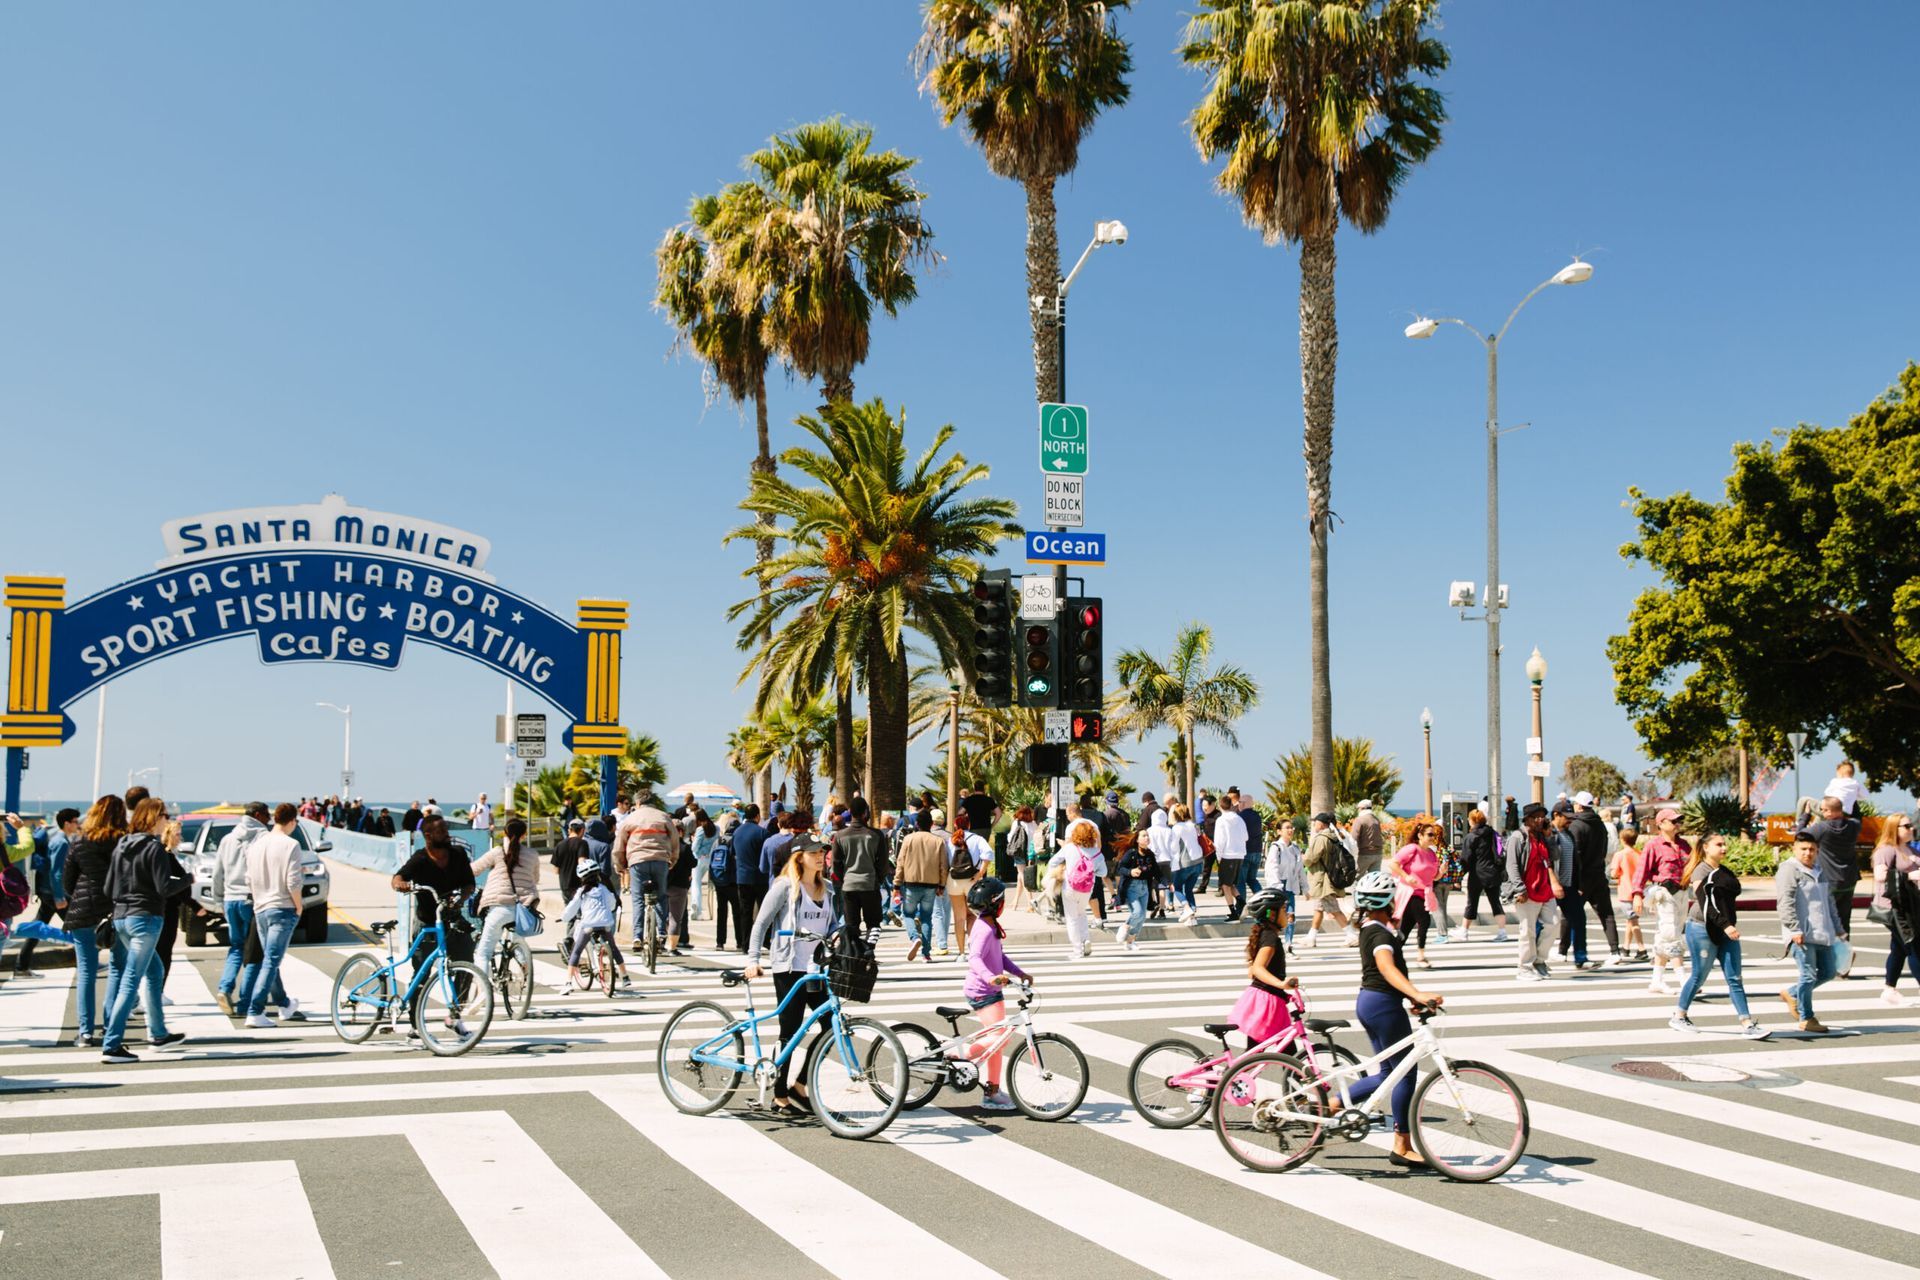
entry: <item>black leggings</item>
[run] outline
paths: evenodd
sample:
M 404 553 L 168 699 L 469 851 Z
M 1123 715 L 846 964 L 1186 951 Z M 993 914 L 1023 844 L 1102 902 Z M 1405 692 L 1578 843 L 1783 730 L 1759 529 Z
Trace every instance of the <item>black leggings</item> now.
M 1417 946 L 1423 950 L 1427 944 L 1431 916 L 1423 896 L 1416 894 L 1407 904 L 1403 911 L 1400 936 L 1403 943 L 1413 937 L 1417 929 Z
M 882 898 L 879 890 L 857 890 L 849 891 L 843 889 L 835 891 L 841 896 L 840 915 L 848 927 L 858 933 L 878 929 L 882 919 Z
M 810 1010 L 821 1006 L 826 1002 L 825 984 L 817 981 L 808 986 L 800 995 L 782 1008 L 778 1017 L 782 1047 L 792 1042 Z M 797 1051 L 781 1061 L 776 1067 L 775 1096 L 777 1100 L 787 1100 L 789 1069 L 802 1054 Z M 784 1000 L 791 988 L 810 976 L 804 972 L 773 974 L 776 1001 Z
M 1465 906 L 1462 917 L 1463 922 L 1470 925 L 1477 920 L 1477 905 L 1483 894 L 1493 917 L 1503 919 L 1506 914 L 1499 896 L 1500 885 L 1498 881 L 1490 883 L 1481 880 L 1477 873 L 1470 871 L 1467 878 Z

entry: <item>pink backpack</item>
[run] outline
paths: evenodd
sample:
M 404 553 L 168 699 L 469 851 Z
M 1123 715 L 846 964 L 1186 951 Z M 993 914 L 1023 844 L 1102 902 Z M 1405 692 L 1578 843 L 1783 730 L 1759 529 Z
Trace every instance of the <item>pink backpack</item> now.
M 1094 862 L 1083 852 L 1079 852 L 1069 869 L 1066 878 L 1067 887 L 1072 891 L 1078 893 L 1090 893 L 1094 883 Z

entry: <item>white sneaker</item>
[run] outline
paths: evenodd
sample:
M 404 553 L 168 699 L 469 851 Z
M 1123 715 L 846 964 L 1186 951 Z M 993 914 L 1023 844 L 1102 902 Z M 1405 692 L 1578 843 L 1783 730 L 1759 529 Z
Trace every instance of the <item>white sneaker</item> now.
M 1139 949 L 1138 942 L 1130 937 L 1126 943 L 1126 950 L 1130 953 L 1137 953 Z
M 1623 967 L 1626 962 L 1625 957 L 1619 953 L 1614 953 L 1605 961 L 1601 967 L 1608 969 L 1613 969 Z
M 249 1028 L 266 1029 L 275 1029 L 278 1024 L 263 1014 L 247 1016 L 243 1025 Z
M 1510 940 L 1507 932 L 1501 928 L 1497 933 L 1493 940 L 1496 943 L 1504 943 Z
M 1517 970 L 1515 977 L 1517 981 L 1526 982 L 1540 982 L 1544 980 L 1543 975 L 1531 968 Z
M 296 998 L 289 996 L 285 1004 L 280 1011 L 281 1020 L 292 1020 L 294 1015 L 299 1012 L 299 1002 Z
M 1014 1104 L 1003 1090 L 995 1090 L 984 1093 L 981 1104 L 984 1109 L 998 1111 L 1009 1111 L 1014 1109 Z
M 1770 1031 L 1756 1022 L 1748 1022 L 1743 1025 L 1740 1033 L 1743 1038 L 1754 1040 L 1767 1040 L 1770 1036 Z
M 1699 1030 L 1685 1014 L 1676 1012 L 1669 1018 L 1668 1025 L 1671 1030 L 1684 1033 L 1699 1034 Z
M 173 999 L 163 994 L 161 1002 L 162 1006 L 167 1007 L 171 1007 L 176 1003 Z
M 1314 949 L 1317 945 L 1318 932 L 1312 929 L 1305 932 L 1303 941 L 1301 945 L 1308 949 Z
M 1345 931 L 1344 938 L 1344 944 L 1348 946 L 1357 946 L 1359 941 L 1357 929 L 1350 927 Z
M 1093 950 L 1090 940 L 1082 945 L 1081 956 L 1084 958 L 1091 958 L 1093 954 Z
M 1673 987 L 1658 979 L 1649 982 L 1646 990 L 1651 993 L 1666 995 L 1672 995 L 1676 993 Z
M 1882 1003 L 1892 1007 L 1904 1007 L 1906 1002 L 1895 986 L 1884 986 L 1879 997 Z

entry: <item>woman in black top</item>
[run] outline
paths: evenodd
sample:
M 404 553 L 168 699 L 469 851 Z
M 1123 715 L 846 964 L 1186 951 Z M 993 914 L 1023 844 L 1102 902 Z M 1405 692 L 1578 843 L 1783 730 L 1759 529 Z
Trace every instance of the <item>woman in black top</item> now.
M 418 925 L 430 928 L 437 920 L 437 899 L 450 893 L 464 897 L 474 890 L 476 882 L 468 857 L 454 847 L 445 818 L 437 814 L 425 818 L 419 827 L 425 843 L 392 878 L 391 887 L 397 891 L 414 893 Z M 471 961 L 475 952 L 475 940 L 466 918 L 455 911 L 448 918 L 444 932 L 444 946 L 450 961 Z
M 100 1047 L 104 1037 L 104 1016 L 97 990 L 101 967 L 95 927 L 112 916 L 112 903 L 107 881 L 113 848 L 126 832 L 126 810 L 119 795 L 105 795 L 95 802 L 82 821 L 79 837 L 70 844 L 66 858 L 64 890 L 68 905 L 64 924 L 75 939 L 77 1047 Z
M 1412 1000 L 1415 1004 L 1439 1006 L 1443 997 L 1418 989 L 1406 975 L 1401 936 L 1393 929 L 1391 912 L 1397 886 L 1393 878 L 1377 870 L 1362 877 L 1352 888 L 1356 904 L 1365 914 L 1359 937 L 1362 980 L 1356 999 L 1356 1015 L 1368 1034 L 1375 1055 L 1411 1035 L 1412 1028 L 1403 1000 Z M 1424 1167 L 1426 1162 L 1411 1149 L 1409 1116 L 1415 1075 L 1411 1070 L 1396 1083 L 1391 1100 L 1394 1135 L 1390 1162 L 1402 1168 Z M 1406 1049 L 1384 1060 L 1376 1073 L 1353 1082 L 1349 1094 L 1356 1104 L 1370 1096 L 1405 1058 Z
M 1697 1031 L 1687 1012 L 1717 958 L 1727 984 L 1729 1000 L 1743 1024 L 1742 1035 L 1749 1039 L 1766 1039 L 1770 1034 L 1750 1013 L 1742 983 L 1740 932 L 1737 925 L 1736 902 L 1741 890 L 1739 878 L 1723 865 L 1727 843 L 1725 835 L 1709 834 L 1700 839 L 1701 860 L 1693 869 L 1684 939 L 1691 957 L 1689 975 L 1680 992 L 1675 1013 L 1669 1018 L 1670 1029 L 1685 1032 Z

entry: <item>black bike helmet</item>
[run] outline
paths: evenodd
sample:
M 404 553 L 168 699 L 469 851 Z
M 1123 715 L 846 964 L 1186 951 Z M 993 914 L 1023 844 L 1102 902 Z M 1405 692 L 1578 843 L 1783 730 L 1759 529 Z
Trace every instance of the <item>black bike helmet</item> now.
M 1266 888 L 1257 893 L 1248 901 L 1246 912 L 1250 919 L 1262 923 L 1277 923 L 1285 901 L 1283 892 L 1276 888 Z
M 997 878 L 989 876 L 974 883 L 968 891 L 967 902 L 969 908 L 982 915 L 997 916 L 1006 896 L 1006 884 Z

